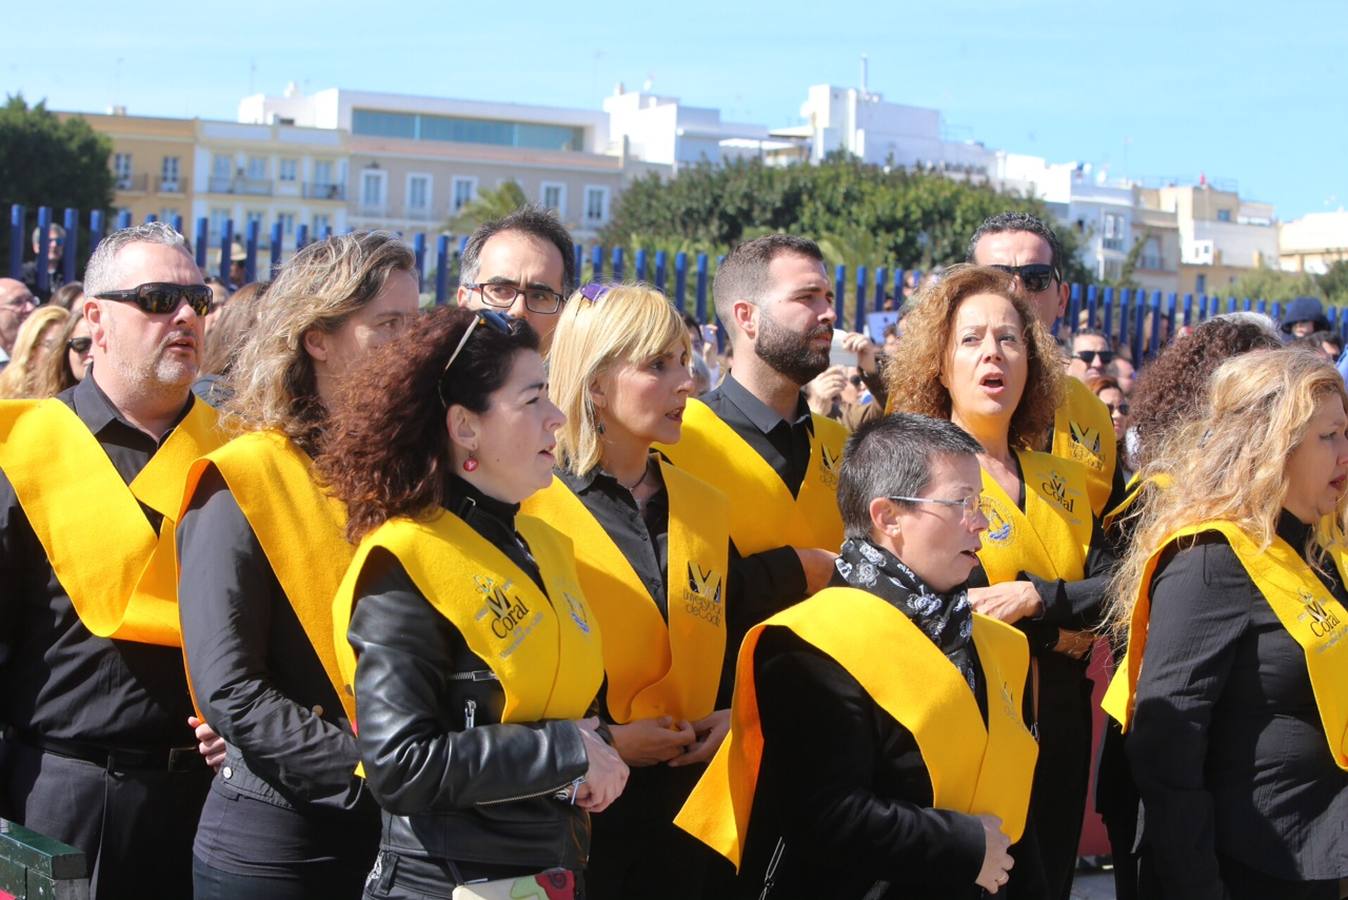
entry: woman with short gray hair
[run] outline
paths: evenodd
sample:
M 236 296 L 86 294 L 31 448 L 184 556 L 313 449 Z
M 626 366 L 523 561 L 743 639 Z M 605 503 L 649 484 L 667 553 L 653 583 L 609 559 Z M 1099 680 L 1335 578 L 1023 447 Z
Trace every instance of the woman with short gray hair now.
M 1029 658 L 1026 638 L 1015 629 L 972 611 L 966 586 L 987 522 L 980 509 L 979 443 L 950 421 L 899 413 L 865 424 L 847 442 L 837 493 L 846 533 L 834 585 L 752 629 L 741 646 L 730 734 L 676 822 L 740 866 L 737 898 L 942 898 L 1044 895 L 1035 851 L 1016 848 L 1013 880 L 1010 844 L 1024 833 L 1037 747 L 1023 720 L 1022 702 Z

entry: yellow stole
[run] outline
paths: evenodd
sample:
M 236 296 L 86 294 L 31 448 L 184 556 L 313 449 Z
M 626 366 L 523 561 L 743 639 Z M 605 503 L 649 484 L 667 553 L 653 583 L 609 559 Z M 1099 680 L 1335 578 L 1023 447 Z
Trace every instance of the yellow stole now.
M 186 510 L 204 473 L 212 467 L 220 473 L 247 520 L 319 660 L 339 696 L 349 721 L 354 719 L 354 701 L 348 692 L 342 690 L 343 683 L 333 642 L 332 601 L 355 550 L 345 539 L 346 511 L 341 503 L 323 492 L 315 480 L 311 458 L 281 433 L 269 430 L 243 434 L 196 462 L 190 471 L 182 508 Z
M 521 510 L 547 522 L 574 539 L 581 586 L 609 640 L 603 643 L 608 708 L 616 723 L 667 715 L 690 722 L 708 715 L 714 708 L 726 643 L 725 583 L 728 561 L 728 502 L 723 494 L 692 475 L 661 462 L 661 472 L 669 498 L 667 622 L 626 557 L 583 503 L 559 478 L 527 500 Z
M 1056 412 L 1051 449 L 1053 455 L 1079 463 L 1085 467 L 1092 511 L 1097 517 L 1101 515 L 1112 491 L 1118 448 L 1108 407 L 1080 380 L 1070 376 L 1065 378 L 1065 401 Z
M 1115 508 L 1106 513 L 1102 520 L 1106 528 L 1111 527 L 1115 522 L 1131 513 L 1135 504 L 1139 501 L 1146 490 L 1150 488 L 1163 489 L 1168 488 L 1172 482 L 1171 476 L 1167 474 L 1159 474 L 1143 479 L 1136 472 L 1127 485 L 1127 491 L 1125 495 Z
M 351 695 L 357 659 L 346 637 L 359 578 L 371 549 L 381 547 L 393 554 L 428 601 L 460 631 L 467 645 L 499 678 L 506 700 L 502 721 L 508 723 L 581 718 L 587 713 L 604 677 L 599 626 L 580 588 L 570 540 L 539 519 L 517 516 L 516 528 L 525 539 L 547 586 L 546 596 L 508 557 L 459 518 L 442 510 L 424 522 L 401 517 L 386 522 L 362 540 L 337 592 L 333 613 L 334 641 L 345 694 Z
M 760 455 L 706 405 L 693 399 L 686 406 L 681 439 L 675 444 L 655 447 L 676 464 L 735 500 L 729 511 L 730 533 L 740 553 L 747 555 L 786 545 L 836 550 L 842 543 L 842 522 L 836 499 L 837 475 L 848 433 L 841 424 L 814 414 L 810 461 L 799 492 L 794 498 L 782 479 Z
M 1127 730 L 1133 716 L 1136 688 L 1145 652 L 1150 609 L 1150 583 L 1164 549 L 1175 540 L 1214 530 L 1225 536 L 1235 554 L 1284 627 L 1304 650 L 1307 666 L 1321 720 L 1333 756 L 1339 767 L 1348 771 L 1348 663 L 1348 611 L 1330 593 L 1298 552 L 1277 536 L 1266 550 L 1236 525 L 1227 521 L 1211 521 L 1179 529 L 1163 539 L 1146 564 L 1130 623 L 1126 657 L 1110 684 L 1101 707 Z M 1342 543 L 1334 542 L 1327 548 L 1341 579 L 1348 583 L 1348 553 Z
M 195 397 L 188 413 L 128 486 L 102 447 L 77 414 L 57 398 L 41 400 L 0 402 L 0 463 L 52 567 L 83 625 L 98 637 L 180 647 L 174 534 L 187 470 L 194 460 L 222 444 L 215 411 Z M 141 504 L 164 516 L 157 535 L 147 520 Z
M 1023 832 L 1038 747 L 1023 722 L 1021 705 L 1029 658 L 1026 638 L 1013 628 L 975 613 L 973 638 L 987 683 L 989 720 L 985 726 L 971 687 L 933 642 L 905 616 L 882 598 L 855 588 L 829 588 L 751 628 L 740 650 L 730 733 L 676 818 L 674 823 L 739 866 L 757 784 L 764 743 L 753 675 L 754 649 L 765 626 L 785 626 L 843 666 L 885 711 L 913 733 L 932 781 L 934 808 L 1000 816 L 1007 835 L 1017 841 Z
M 1025 512 L 1021 511 L 1016 503 L 986 471 L 982 472 L 982 509 L 989 523 L 978 556 L 991 585 L 1015 580 L 1022 571 L 1041 578 L 1073 581 L 1082 579 L 1091 539 L 1093 522 L 1087 492 L 1086 475 L 1081 466 L 1045 453 L 1017 450 L 1026 493 Z

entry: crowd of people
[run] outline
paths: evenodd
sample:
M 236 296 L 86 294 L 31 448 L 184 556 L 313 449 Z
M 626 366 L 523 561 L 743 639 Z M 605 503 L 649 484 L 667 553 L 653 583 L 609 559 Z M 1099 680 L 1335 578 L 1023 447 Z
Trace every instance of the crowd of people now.
M 572 239 L 551 213 L 529 206 L 480 227 L 465 243 L 455 305 L 422 311 L 414 253 L 390 232 L 337 235 L 302 248 L 264 284 L 206 283 L 180 234 L 155 222 L 107 235 L 64 301 L 42 305 L 23 281 L 0 281 L 0 561 L 0 816 L 80 848 L 90 863 L 91 897 L 302 898 L 1069 898 L 1093 771 L 1120 898 L 1341 898 L 1348 881 L 1348 394 L 1314 310 L 1294 303 L 1287 326 L 1239 312 L 1164 334 L 1154 360 L 1129 360 L 1109 333 L 1081 327 L 1062 347 L 1053 334 L 1068 305 L 1061 247 L 1051 227 L 1021 212 L 992 216 L 970 238 L 966 261 L 904 287 L 898 321 L 876 338 L 838 331 L 830 276 L 817 244 L 775 233 L 738 244 L 717 268 L 712 289 L 720 330 L 684 316 L 648 284 L 578 283 Z M 1102 753 L 1093 757 L 1092 655 L 1112 661 Z

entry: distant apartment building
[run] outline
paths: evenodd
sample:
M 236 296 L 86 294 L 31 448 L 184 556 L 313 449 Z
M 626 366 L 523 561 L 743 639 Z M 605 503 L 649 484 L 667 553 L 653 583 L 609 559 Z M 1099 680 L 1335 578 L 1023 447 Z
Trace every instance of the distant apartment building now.
M 1215 186 L 1204 178 L 1196 185 L 1172 185 L 1138 190 L 1139 206 L 1175 214 L 1178 227 L 1181 251 L 1179 291 L 1199 294 L 1217 294 L 1252 268 L 1277 267 L 1279 258 L 1278 233 L 1272 205 L 1241 199 L 1233 186 Z
M 1334 263 L 1348 259 L 1348 211 L 1340 210 L 1332 212 L 1311 213 L 1295 220 L 1282 223 L 1279 227 L 1279 251 L 1281 268 L 1286 271 L 1322 274 Z
M 346 184 L 353 228 L 381 227 L 407 231 L 439 231 L 482 192 L 514 180 L 530 201 L 552 208 L 579 239 L 590 239 L 610 221 L 615 200 L 628 180 L 650 169 L 672 173 L 672 166 L 650 165 L 614 146 L 608 131 L 609 117 L 602 111 L 486 102 L 331 89 L 305 96 L 291 89 L 283 97 L 253 96 L 240 103 L 239 118 L 243 122 L 288 123 L 349 134 L 349 175 Z
M 186 224 L 191 214 L 194 200 L 195 148 L 195 129 L 193 120 L 127 115 L 124 109 L 116 108 L 108 114 L 58 113 L 62 119 L 80 116 L 95 130 L 111 139 L 112 151 L 109 161 L 114 177 L 114 213 L 128 212 L 137 223 L 152 215 L 164 221 L 172 221 L 174 216 L 181 216 Z

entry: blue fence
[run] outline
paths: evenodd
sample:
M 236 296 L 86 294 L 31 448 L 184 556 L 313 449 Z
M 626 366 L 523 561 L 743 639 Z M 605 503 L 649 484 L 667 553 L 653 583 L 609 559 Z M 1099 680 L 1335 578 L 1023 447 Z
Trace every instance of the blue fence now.
M 1156 353 L 1166 324 L 1173 330 L 1229 311 L 1256 311 L 1280 320 L 1282 304 L 1259 299 L 1169 293 L 1075 284 L 1071 286 L 1069 310 L 1054 330 L 1061 336 L 1089 326 L 1116 335 L 1121 345 L 1131 346 L 1135 361 Z M 714 315 L 708 291 L 714 270 L 707 254 L 667 253 L 636 249 L 629 272 L 626 248 L 594 246 L 588 250 L 576 245 L 576 269 L 589 279 L 618 281 L 629 278 L 648 282 L 668 296 L 680 311 L 690 311 L 700 323 Z M 860 330 L 868 313 L 881 310 L 886 295 L 902 298 L 905 281 L 920 271 L 897 268 L 858 266 L 854 274 L 841 264 L 835 268 L 835 303 L 839 324 Z M 410 236 L 423 293 L 433 293 L 437 306 L 447 303 L 457 286 L 458 259 L 467 238 L 419 233 Z M 333 230 L 311 235 L 306 225 L 298 225 L 291 246 L 287 246 L 279 223 L 273 224 L 264 247 L 257 221 L 249 220 L 241 236 L 245 254 L 245 281 L 258 280 L 259 250 L 266 249 L 272 267 L 312 241 L 329 237 Z M 66 208 L 60 220 L 68 235 L 61 264 L 65 281 L 75 280 L 80 230 L 86 224 L 90 251 L 110 228 L 102 211 L 91 211 L 83 224 L 78 210 Z M 25 232 L 26 208 L 16 204 L 11 209 L 8 242 L 10 276 L 19 278 L 28 236 Z M 197 263 L 206 272 L 209 258 L 209 220 L 198 217 L 189 235 L 181 216 L 175 216 L 170 225 L 191 239 Z M 233 220 L 226 220 L 218 236 L 216 270 L 209 272 L 227 281 L 235 233 Z M 37 212 L 40 244 L 37 257 L 45 259 L 53 209 L 41 206 Z M 1335 332 L 1348 339 L 1348 311 L 1330 307 L 1326 313 Z M 37 272 L 38 287 L 45 292 L 49 273 L 40 265 Z M 129 213 L 121 213 L 111 227 L 122 228 L 132 224 Z

